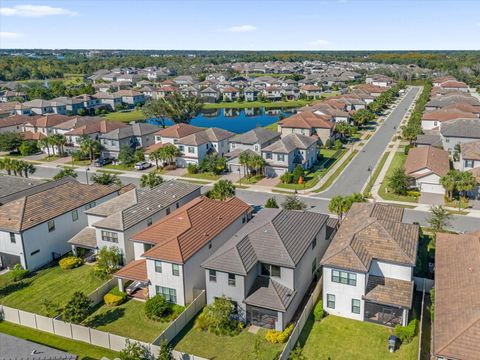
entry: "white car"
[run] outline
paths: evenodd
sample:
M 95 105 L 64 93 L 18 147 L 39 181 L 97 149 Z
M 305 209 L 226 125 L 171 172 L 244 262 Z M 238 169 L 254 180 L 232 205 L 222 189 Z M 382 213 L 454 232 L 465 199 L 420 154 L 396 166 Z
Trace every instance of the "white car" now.
M 139 162 L 135 164 L 135 169 L 138 170 L 142 170 L 150 168 L 152 165 L 151 163 L 144 161 L 143 162 Z

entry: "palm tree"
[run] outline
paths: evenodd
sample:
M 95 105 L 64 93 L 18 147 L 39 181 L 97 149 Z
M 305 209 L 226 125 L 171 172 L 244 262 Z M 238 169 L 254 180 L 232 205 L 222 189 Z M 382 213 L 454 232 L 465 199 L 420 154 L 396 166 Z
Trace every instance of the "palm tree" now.
M 328 210 L 332 213 L 338 215 L 340 223 L 343 219 L 343 216 L 346 211 L 348 211 L 348 202 L 344 196 L 338 195 L 333 197 L 332 197 L 328 205 Z
M 46 137 L 38 140 L 38 146 L 42 149 L 47 149 L 47 154 L 49 158 L 50 156 L 50 144 L 49 139 L 50 138 Z
M 85 154 L 88 154 L 89 159 L 93 162 L 95 157 L 95 154 L 100 151 L 101 147 L 101 146 L 100 142 L 91 138 L 87 136 L 85 136 L 80 139 L 80 147 L 81 151 Z
M 447 192 L 447 196 L 450 202 L 452 200 L 453 196 L 453 192 L 456 188 L 457 182 L 457 175 L 455 170 L 450 170 L 447 174 L 441 177 L 440 182 Z
M 65 146 L 67 141 L 65 136 L 62 134 L 55 134 L 51 136 L 52 143 L 57 147 L 59 155 L 63 155 L 64 153 L 64 146 Z
M 459 178 L 459 182 L 458 180 L 457 188 L 464 198 L 465 196 L 466 198 L 466 192 L 471 190 L 475 188 L 477 184 L 476 180 L 472 173 L 470 172 L 461 172 Z
M 50 146 L 52 147 L 52 156 L 56 155 L 55 154 L 55 147 L 57 144 L 57 137 L 56 139 L 53 135 L 46 138 L 49 145 Z
M 69 168 L 64 168 L 58 173 L 53 177 L 53 180 L 59 180 L 65 177 L 70 177 L 77 178 L 78 175 L 72 167 L 67 167 Z
M 170 118 L 173 122 L 178 123 L 189 123 L 191 119 L 198 115 L 203 108 L 203 104 L 202 100 L 198 97 L 192 96 L 186 96 L 181 94 L 177 92 L 175 92 L 163 100 L 165 102 L 161 105 L 165 108 L 161 110 L 164 114 L 164 117 Z
M 156 167 L 158 170 L 159 168 L 159 161 L 163 161 L 164 160 L 163 155 L 164 155 L 164 151 L 162 151 L 162 148 L 160 148 L 154 151 L 149 155 L 149 159 L 155 161 Z
M 30 177 L 27 175 L 31 174 L 34 174 L 36 171 L 36 167 L 32 164 L 28 162 L 24 161 L 20 162 L 22 163 L 21 167 L 26 178 Z
M 116 175 L 108 173 L 102 173 L 100 174 L 96 174 L 92 175 L 91 179 L 95 184 L 106 185 L 110 185 L 114 184 L 120 186 L 122 185 L 120 178 Z
M 263 170 L 266 165 L 266 161 L 265 160 L 262 156 L 258 155 L 255 155 L 251 157 L 250 162 L 250 166 L 252 166 L 255 170 L 256 175 L 263 175 Z
M 15 159 L 11 161 L 11 169 L 13 172 L 14 176 L 23 175 L 23 171 L 22 166 L 23 168 L 21 161 Z
M 2 158 L 4 159 L 0 159 L 0 169 L 6 171 L 8 175 L 12 175 L 11 174 L 13 168 L 12 161 L 10 158 Z
M 239 161 L 240 165 L 242 165 L 244 169 L 244 173 L 249 179 L 249 171 L 248 169 L 250 161 L 250 154 L 247 152 L 242 152 L 239 156 Z
M 228 198 L 235 196 L 235 187 L 231 181 L 229 180 L 224 180 L 223 179 L 215 183 L 212 189 L 207 194 L 208 198 L 215 199 L 223 201 L 227 199 Z
M 163 183 L 164 181 L 162 177 L 154 172 L 150 172 L 150 173 L 142 175 L 140 181 L 140 187 L 143 188 L 148 187 L 151 189 Z
M 168 144 L 161 148 L 162 152 L 163 155 L 169 164 L 175 163 L 176 157 L 180 155 L 180 152 L 176 146 L 172 144 Z

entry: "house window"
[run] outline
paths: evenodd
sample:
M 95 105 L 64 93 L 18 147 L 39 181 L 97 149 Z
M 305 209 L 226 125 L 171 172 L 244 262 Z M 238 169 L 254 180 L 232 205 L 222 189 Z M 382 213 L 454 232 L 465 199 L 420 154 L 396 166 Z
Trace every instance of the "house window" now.
M 235 143 L 232 143 L 231 146 L 232 150 L 235 149 Z
M 147 220 L 147 226 L 151 226 L 153 222 L 152 216 L 151 218 L 150 216 Z
M 209 270 L 209 281 L 212 282 L 216 282 L 217 280 L 216 271 L 214 270 Z
M 360 300 L 358 299 L 352 299 L 352 313 L 359 314 L 360 314 Z
M 178 148 L 180 152 L 184 152 L 184 146 L 182 145 L 178 145 Z
M 179 265 L 177 264 L 172 264 L 172 275 L 177 276 L 179 276 Z
M 40 251 L 40 249 L 38 249 L 30 253 L 30 256 L 32 256 L 39 253 Z
M 87 210 L 96 206 L 96 205 L 95 201 L 94 201 L 86 205 L 85 206 L 85 210 Z
M 355 273 L 343 272 L 345 271 L 332 270 L 331 281 L 333 282 L 351 285 L 356 287 L 357 276 Z
M 103 230 L 101 231 L 102 241 L 117 243 L 118 243 L 118 234 L 114 232 L 106 231 Z
M 276 277 L 280 277 L 281 275 L 281 270 L 279 266 L 261 263 L 261 275 L 266 276 Z
M 312 263 L 312 275 L 314 274 L 317 268 L 317 263 L 316 265 L 317 261 L 315 257 Z
M 259 151 L 259 146 L 258 145 L 254 145 L 254 151 L 257 152 Z
M 268 159 L 272 159 L 272 153 L 270 152 L 266 152 L 265 154 L 265 158 Z
M 335 295 L 331 294 L 327 294 L 327 308 L 335 309 Z
M 170 212 L 170 208 L 167 208 L 166 211 L 166 215 L 169 215 L 171 211 Z
M 465 160 L 465 167 L 469 168 L 473 168 L 474 166 L 474 161 L 472 160 Z
M 16 243 L 16 241 L 15 234 L 11 232 L 10 233 L 10 242 L 12 243 Z
M 279 161 L 283 162 L 284 160 L 284 154 L 277 154 L 277 161 Z
M 235 274 L 233 274 L 229 273 L 228 276 L 228 285 L 231 286 L 236 286 L 236 281 Z
M 55 221 L 53 220 L 49 220 L 47 224 L 48 224 L 48 231 L 51 232 L 55 230 Z
M 162 262 L 157 260 L 155 260 L 155 272 L 160 273 L 162 273 Z
M 188 153 L 195 153 L 195 151 L 194 147 L 189 146 L 188 149 Z
M 179 203 L 177 201 L 176 205 L 176 209 L 180 208 L 179 207 Z
M 315 238 L 314 238 L 311 244 L 312 250 L 316 247 L 317 243 L 317 239 Z
M 78 210 L 75 210 L 71 212 L 72 217 L 72 221 L 74 222 L 78 220 Z
M 177 301 L 176 293 L 176 289 L 168 288 L 160 286 L 156 286 L 156 294 L 163 296 L 168 302 L 172 303 L 176 303 Z

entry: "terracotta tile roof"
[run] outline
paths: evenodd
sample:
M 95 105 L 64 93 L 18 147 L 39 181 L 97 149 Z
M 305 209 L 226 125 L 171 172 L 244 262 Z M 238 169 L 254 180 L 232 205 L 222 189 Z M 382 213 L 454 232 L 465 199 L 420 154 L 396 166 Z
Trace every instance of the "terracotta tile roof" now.
M 455 80 L 447 80 L 449 81 L 442 82 L 440 85 L 441 87 L 446 88 L 468 88 L 468 87 L 464 82 L 460 82 Z
M 70 131 L 64 134 L 67 135 L 82 135 L 99 133 L 104 134 L 117 129 L 126 127 L 129 125 L 124 123 L 116 121 L 110 121 L 102 119 L 103 120 L 92 122 L 77 126 Z
M 425 112 L 422 117 L 422 120 L 435 121 L 448 121 L 448 120 L 464 118 L 464 119 L 469 118 L 478 119 L 478 116 L 471 112 L 465 112 L 458 110 L 448 109 L 442 108 L 442 109 L 430 111 Z
M 460 144 L 462 159 L 472 160 L 476 160 L 480 161 L 480 141 L 472 141 L 474 142 L 462 143 Z
M 382 93 L 388 90 L 388 87 L 382 87 L 370 84 L 362 84 L 355 86 L 355 90 L 356 89 L 362 90 L 370 94 L 373 94 Z
M 477 184 L 480 184 L 480 167 L 476 167 L 478 168 L 474 168 L 470 170 L 467 170 L 472 173 L 475 178 L 477 182 Z
M 224 88 L 223 87 L 222 92 L 226 93 L 230 93 L 239 92 L 239 89 L 238 89 L 234 87 L 228 86 Z
M 436 244 L 435 295 L 435 319 L 433 323 L 434 329 L 434 351 L 435 355 L 447 358 L 467 360 L 479 360 L 480 350 L 480 232 L 458 235 L 441 233 L 437 234 Z
M 405 173 L 410 176 L 417 178 L 423 177 L 433 173 L 439 176 L 445 175 L 450 169 L 450 164 L 449 155 L 447 151 L 430 146 L 426 147 L 412 148 L 409 152 L 405 164 Z M 416 173 L 424 168 L 430 171 L 417 174 Z
M 76 182 L 69 182 L 50 189 L 20 198 L 5 204 L 0 207 L 0 229 L 13 232 L 20 232 L 45 222 L 56 217 L 73 210 L 98 199 L 118 191 L 119 186 L 107 186 L 95 184 L 91 185 L 87 185 Z
M 34 126 L 39 127 L 52 127 L 58 125 L 71 119 L 71 117 L 63 115 L 57 114 L 48 114 L 50 115 L 46 115 L 39 117 L 32 117 L 32 118 L 28 123 Z
M 332 117 L 325 115 L 321 115 L 315 114 L 310 111 L 305 111 L 293 115 L 278 122 L 281 127 L 290 128 L 305 128 L 303 129 L 320 128 L 333 129 L 335 126 L 335 124 L 328 120 Z
M 460 102 L 452 104 L 451 104 L 444 107 L 442 109 L 446 110 L 447 109 L 452 109 L 464 112 L 469 113 L 477 114 L 477 117 L 480 113 L 480 109 L 477 105 L 477 107 L 471 105 L 471 104 L 464 102 Z
M 412 304 L 414 285 L 413 281 L 406 281 L 390 278 L 369 275 L 364 299 L 370 301 L 384 305 L 390 305 L 399 306 L 403 308 L 410 309 Z
M 321 88 L 317 86 L 313 85 L 305 85 L 300 88 L 300 89 L 304 91 L 321 91 Z
M 176 210 L 168 216 L 158 221 L 146 229 L 136 234 L 132 237 L 132 241 L 146 242 L 154 245 L 151 249 L 144 253 L 142 257 L 156 259 L 180 263 L 184 263 L 199 250 L 224 230 L 237 219 L 242 217 L 246 213 L 251 211 L 251 207 L 239 199 L 234 197 L 226 201 L 216 201 L 203 196 L 193 200 Z
M 8 117 L 2 118 L 0 118 L 0 128 L 15 126 L 20 125 L 26 123 L 29 119 L 29 117 L 20 115 L 13 115 Z
M 321 262 L 322 265 L 361 272 L 367 272 L 373 259 L 411 266 L 415 266 L 419 232 L 419 225 L 402 223 L 399 214 L 403 214 L 403 209 L 390 205 L 366 203 L 354 203 L 342 222 L 336 234 L 326 252 Z
M 47 137 L 46 135 L 40 132 L 35 133 L 31 131 L 28 131 L 20 133 L 23 139 L 26 140 L 39 140 Z
M 139 259 L 133 261 L 129 263 L 121 269 L 112 275 L 115 277 L 135 281 L 148 282 L 148 276 L 146 264 L 146 259 Z
M 148 155 L 165 146 L 169 144 L 167 143 L 157 143 L 150 145 L 144 149 L 146 150 L 144 151 L 145 155 Z
M 157 135 L 170 138 L 176 138 L 176 139 L 190 135 L 200 131 L 206 130 L 203 128 L 194 126 L 187 124 L 182 124 L 184 123 L 180 124 L 176 124 L 172 126 L 160 130 L 155 133 L 155 135 Z

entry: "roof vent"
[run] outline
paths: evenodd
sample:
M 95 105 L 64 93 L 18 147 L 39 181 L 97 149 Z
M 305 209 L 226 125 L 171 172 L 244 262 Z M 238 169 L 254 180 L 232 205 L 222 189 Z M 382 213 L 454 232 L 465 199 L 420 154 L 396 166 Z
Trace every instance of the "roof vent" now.
M 174 193 L 173 198 L 176 198 L 176 194 L 175 195 Z
M 204 236 L 208 236 L 210 235 L 206 232 L 205 231 Z
M 150 207 L 146 207 L 146 210 L 149 211 L 151 210 Z

